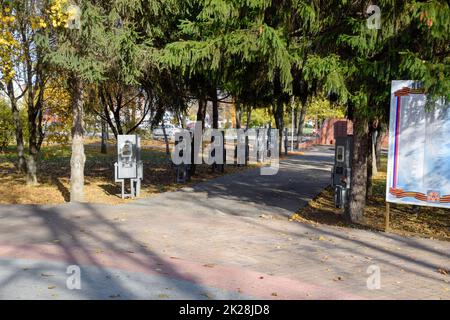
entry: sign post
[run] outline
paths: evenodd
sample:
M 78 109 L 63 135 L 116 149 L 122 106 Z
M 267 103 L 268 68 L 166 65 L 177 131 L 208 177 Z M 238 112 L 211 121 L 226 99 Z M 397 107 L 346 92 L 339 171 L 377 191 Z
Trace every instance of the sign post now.
M 390 203 L 388 202 L 386 202 L 386 206 L 385 221 L 385 232 L 389 232 L 390 228 Z

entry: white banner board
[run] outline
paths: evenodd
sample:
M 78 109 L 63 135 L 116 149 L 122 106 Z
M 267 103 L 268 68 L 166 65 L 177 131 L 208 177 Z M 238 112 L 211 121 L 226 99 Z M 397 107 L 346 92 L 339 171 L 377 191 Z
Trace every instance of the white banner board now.
M 388 165 L 387 180 L 386 201 L 395 203 L 450 208 L 450 105 L 441 100 L 431 105 L 426 105 L 426 95 L 418 88 L 415 81 L 392 81 L 391 98 Z
M 117 152 L 118 156 L 117 179 L 138 179 L 138 167 L 140 143 L 139 137 L 136 135 L 118 135 L 117 140 Z

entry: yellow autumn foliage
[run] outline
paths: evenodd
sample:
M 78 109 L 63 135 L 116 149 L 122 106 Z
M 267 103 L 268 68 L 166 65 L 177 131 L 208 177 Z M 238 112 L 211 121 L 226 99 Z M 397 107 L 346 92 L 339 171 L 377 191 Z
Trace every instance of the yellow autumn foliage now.
M 14 38 L 12 31 L 13 29 L 13 25 L 15 21 L 15 17 L 11 15 L 11 10 L 7 7 L 0 11 L 0 22 L 1 20 L 0 29 L 0 72 L 3 78 L 6 82 L 10 80 L 14 75 L 13 58 L 17 53 L 19 49 L 19 44 Z
M 70 95 L 64 83 L 64 79 L 60 78 L 53 78 L 49 80 L 44 92 L 44 121 L 47 129 L 46 140 L 47 143 L 67 144 L 70 138 L 72 118 L 70 112 L 67 111 L 70 109 Z
M 0 76 L 2 81 L 7 82 L 15 76 L 14 66 L 21 58 L 22 51 L 18 40 L 14 38 L 14 33 L 17 29 L 15 13 L 17 12 L 7 5 L 11 5 L 12 4 L 5 3 L 0 9 Z M 50 5 L 45 12 L 40 12 L 36 11 L 36 15 L 29 15 L 26 17 L 27 23 L 31 26 L 32 30 L 37 30 L 47 28 L 49 20 L 54 27 L 67 27 L 68 20 L 73 13 L 68 10 L 72 7 L 70 0 L 52 0 Z
M 48 12 L 53 27 L 66 27 L 69 16 L 67 9 L 70 5 L 70 1 L 66 0 L 53 0 Z

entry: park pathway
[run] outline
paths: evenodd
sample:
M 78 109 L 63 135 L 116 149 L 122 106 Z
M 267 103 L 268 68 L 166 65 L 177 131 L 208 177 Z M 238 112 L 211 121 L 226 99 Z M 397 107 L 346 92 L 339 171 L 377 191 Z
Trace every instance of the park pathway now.
M 259 168 L 225 176 L 174 192 L 163 193 L 125 205 L 115 206 L 85 204 L 48 206 L 0 206 L 0 299 L 254 299 L 450 299 L 450 277 L 441 271 L 450 269 L 450 243 L 433 240 L 402 237 L 384 233 L 290 222 L 288 218 L 329 183 L 333 150 L 327 147 L 316 147 L 302 154 L 282 160 L 279 174 L 275 176 L 259 176 Z M 81 271 L 81 290 L 70 290 L 66 287 L 67 269 L 71 265 L 79 266 Z M 368 270 L 370 266 L 381 269 L 381 288 L 373 291 L 367 288 Z

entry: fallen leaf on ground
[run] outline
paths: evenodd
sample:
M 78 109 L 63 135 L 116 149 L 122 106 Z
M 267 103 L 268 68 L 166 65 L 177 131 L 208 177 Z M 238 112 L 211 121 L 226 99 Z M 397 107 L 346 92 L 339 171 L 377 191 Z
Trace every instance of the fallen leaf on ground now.
M 213 264 L 206 264 L 204 265 L 203 266 L 203 267 L 212 268 L 213 268 L 217 265 Z
M 41 273 L 41 277 L 52 277 L 55 275 L 49 274 Z
M 450 270 L 442 269 L 444 268 L 440 268 L 436 271 L 438 271 L 439 274 L 440 272 L 440 274 L 448 276 L 450 272 Z

